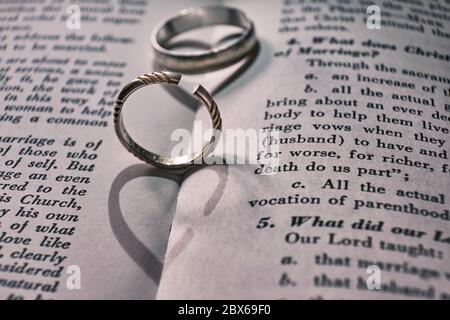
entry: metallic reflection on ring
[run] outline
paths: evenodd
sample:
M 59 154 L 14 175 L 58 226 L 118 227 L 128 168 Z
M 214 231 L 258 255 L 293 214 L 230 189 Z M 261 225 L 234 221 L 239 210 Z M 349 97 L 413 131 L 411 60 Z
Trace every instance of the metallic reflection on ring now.
M 159 24 L 154 30 L 152 34 L 152 44 L 155 54 L 155 58 L 159 64 L 171 71 L 184 72 L 195 72 L 208 71 L 230 65 L 248 55 L 254 48 L 257 42 L 256 40 L 254 24 L 245 13 L 238 9 L 224 6 L 205 6 L 203 7 L 191 8 L 183 10 Z M 199 28 L 214 25 L 229 25 L 241 28 L 242 32 L 228 41 L 213 48 L 205 50 L 192 52 L 180 52 L 170 49 L 168 45 L 171 39 L 184 32 Z
M 199 84 L 194 90 L 193 95 L 203 102 L 211 118 L 213 133 L 209 142 L 203 147 L 201 152 L 197 155 L 193 154 L 175 157 L 172 158 L 156 154 L 142 147 L 131 138 L 125 127 L 122 114 L 122 110 L 127 99 L 132 93 L 141 88 L 153 84 L 173 84 L 178 85 L 181 78 L 181 74 L 170 72 L 153 72 L 153 73 L 141 75 L 123 87 L 116 100 L 114 111 L 114 123 L 115 131 L 122 145 L 130 152 L 141 160 L 156 167 L 168 169 L 182 169 L 190 166 L 193 164 L 199 164 L 204 163 L 204 159 L 213 151 L 217 144 L 222 130 L 222 121 L 219 110 L 217 105 L 206 89 Z

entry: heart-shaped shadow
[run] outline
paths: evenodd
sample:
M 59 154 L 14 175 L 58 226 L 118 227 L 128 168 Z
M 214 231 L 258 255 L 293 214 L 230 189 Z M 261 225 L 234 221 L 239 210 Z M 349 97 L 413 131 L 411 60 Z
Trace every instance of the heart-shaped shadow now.
M 119 199 L 120 192 L 125 185 L 132 180 L 141 177 L 159 177 L 173 181 L 180 186 L 185 179 L 195 172 L 206 167 L 202 166 L 197 166 L 188 171 L 180 173 L 174 173 L 151 167 L 146 164 L 136 164 L 126 168 L 117 175 L 112 184 L 109 195 L 108 204 L 109 221 L 113 232 L 119 243 L 134 262 L 142 268 L 149 278 L 153 280 L 155 284 L 159 284 L 163 266 L 163 262 L 147 247 L 142 242 L 135 234 L 126 221 L 122 212 Z M 208 216 L 214 209 L 221 198 L 225 189 L 228 172 L 228 165 L 207 166 L 218 174 L 219 180 L 216 188 L 206 203 L 203 212 L 203 216 Z M 167 260 L 168 265 L 176 259 L 187 246 L 193 237 L 193 231 L 189 228 L 184 235 L 175 243 L 172 250 L 167 255 Z M 171 215 L 174 213 L 166 213 Z
M 122 247 L 136 264 L 140 266 L 149 277 L 158 285 L 162 274 L 163 264 L 154 253 L 141 242 L 127 223 L 120 206 L 119 195 L 121 190 L 129 181 L 141 177 L 159 177 L 171 180 L 175 182 L 180 186 L 187 177 L 201 169 L 206 168 L 214 170 L 220 179 L 214 191 L 210 197 L 206 202 L 203 212 L 203 216 L 208 216 L 214 209 L 222 197 L 227 182 L 228 172 L 228 165 L 215 165 L 203 166 L 197 165 L 187 171 L 179 173 L 175 173 L 151 167 L 145 163 L 132 165 L 126 168 L 117 175 L 113 182 L 109 193 L 108 208 L 109 220 L 114 234 Z M 256 47 L 244 58 L 240 61 L 236 62 L 236 66 L 229 66 L 228 74 L 214 83 L 209 88 L 212 95 L 216 94 L 236 79 L 250 67 L 256 59 L 260 51 L 260 45 L 258 41 Z M 177 86 L 162 86 L 171 94 L 184 106 L 195 112 L 200 106 L 199 101 L 190 94 Z M 180 239 L 173 244 L 171 251 L 166 254 L 166 268 L 168 268 L 172 263 L 184 250 L 188 245 L 194 236 L 194 230 L 188 229 Z M 154 66 L 155 70 L 164 70 L 155 61 Z M 200 49 L 203 44 L 198 43 L 197 45 Z

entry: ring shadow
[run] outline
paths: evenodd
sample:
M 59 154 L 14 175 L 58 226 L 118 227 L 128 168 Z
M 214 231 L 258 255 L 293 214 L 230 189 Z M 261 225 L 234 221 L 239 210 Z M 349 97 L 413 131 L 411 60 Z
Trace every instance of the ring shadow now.
M 121 246 L 134 262 L 142 268 L 149 278 L 153 280 L 155 284 L 159 283 L 161 276 L 163 265 L 156 255 L 137 237 L 127 223 L 123 213 L 121 209 L 119 196 L 122 189 L 128 182 L 136 178 L 143 177 L 158 177 L 173 181 L 180 187 L 189 176 L 205 167 L 205 165 L 197 165 L 189 169 L 178 172 L 170 172 L 157 168 L 150 167 L 148 164 L 142 163 L 129 166 L 120 172 L 114 179 L 109 193 L 108 204 L 108 212 L 110 224 L 113 232 L 118 241 Z M 208 165 L 207 167 L 215 171 L 219 177 L 219 182 L 213 194 L 208 200 L 203 211 L 205 216 L 209 215 L 214 209 L 221 198 L 225 187 L 228 173 L 228 166 L 224 165 Z M 188 242 L 182 241 L 184 244 L 179 243 L 173 247 L 177 248 L 168 259 L 173 261 Z
M 217 86 L 214 88 L 210 88 L 212 97 L 218 93 L 231 83 L 241 76 L 245 71 L 249 69 L 256 60 L 260 52 L 260 45 L 258 40 L 255 46 L 249 54 L 237 62 L 235 61 L 232 63 L 243 63 L 240 67 L 233 72 Z M 181 104 L 195 112 L 199 109 L 200 105 L 199 101 L 190 93 L 175 85 L 163 86 L 164 89 Z M 183 42 L 183 45 L 187 43 L 191 46 L 198 46 L 198 48 L 204 48 L 205 43 L 197 41 L 192 41 L 188 42 Z M 168 70 L 161 65 L 154 59 L 153 66 L 154 70 Z M 212 71 L 217 71 L 231 66 L 231 63 L 226 65 L 222 65 L 220 68 L 209 70 Z
M 120 192 L 125 185 L 130 181 L 139 177 L 158 177 L 173 181 L 180 187 L 187 178 L 196 172 L 205 168 L 213 169 L 217 174 L 219 178 L 219 182 L 210 198 L 206 202 L 203 212 L 203 216 L 208 216 L 214 209 L 222 197 L 227 183 L 229 166 L 224 159 L 221 165 L 196 165 L 188 169 L 182 171 L 174 172 L 152 167 L 144 163 L 131 165 L 120 172 L 113 181 L 110 189 L 108 201 L 108 214 L 110 223 L 113 233 L 121 246 L 134 262 L 142 268 L 142 269 L 153 282 L 158 285 L 161 278 L 163 268 L 163 264 L 154 253 L 143 244 L 128 225 L 121 209 L 119 197 Z M 243 62 L 241 66 L 233 72 L 217 86 L 210 91 L 213 96 L 218 93 L 248 70 L 253 63 L 257 60 L 261 50 L 260 42 L 257 40 L 257 46 L 240 62 Z M 184 106 L 196 112 L 200 106 L 199 101 L 191 95 L 177 86 L 163 86 L 172 96 Z M 173 245 L 173 249 L 166 254 L 166 263 L 169 264 L 179 255 L 188 244 L 193 236 L 193 231 L 189 229 L 182 238 Z M 197 46 L 199 48 L 208 48 L 203 42 L 192 42 L 183 45 Z M 160 65 L 154 62 L 154 66 L 155 70 L 163 70 Z M 227 40 L 222 39 L 219 42 Z

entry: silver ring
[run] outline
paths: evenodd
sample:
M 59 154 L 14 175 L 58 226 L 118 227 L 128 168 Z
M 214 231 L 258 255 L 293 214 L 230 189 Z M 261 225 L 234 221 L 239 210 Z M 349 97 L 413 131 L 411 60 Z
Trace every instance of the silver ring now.
M 122 114 L 122 110 L 125 102 L 130 95 L 137 90 L 148 85 L 155 84 L 173 84 L 178 85 L 181 78 L 181 74 L 170 72 L 153 72 L 153 73 L 141 75 L 123 87 L 116 100 L 114 111 L 114 125 L 115 131 L 122 145 L 131 153 L 141 160 L 157 167 L 167 169 L 182 169 L 190 166 L 194 164 L 202 164 L 207 163 L 203 160 L 214 150 L 218 142 L 222 128 L 222 121 L 218 107 L 214 100 L 203 86 L 199 85 L 194 89 L 193 95 L 203 102 L 210 115 L 212 124 L 213 132 L 210 141 L 204 145 L 201 151 L 198 155 L 193 154 L 174 157 L 166 157 L 152 152 L 145 149 L 133 140 L 127 131 L 125 127 Z
M 152 44 L 155 54 L 156 61 L 162 66 L 167 68 L 172 71 L 187 72 L 198 72 L 217 68 L 234 63 L 249 54 L 256 45 L 255 29 L 252 21 L 241 11 L 234 8 L 222 6 L 205 6 L 203 7 L 191 8 L 183 10 L 158 25 L 154 30 L 152 34 Z M 213 25 L 230 25 L 238 27 L 242 29 L 242 33 L 237 37 L 224 44 L 215 47 L 209 50 L 192 52 L 177 52 L 169 49 L 168 46 L 169 41 L 179 34 L 190 30 Z

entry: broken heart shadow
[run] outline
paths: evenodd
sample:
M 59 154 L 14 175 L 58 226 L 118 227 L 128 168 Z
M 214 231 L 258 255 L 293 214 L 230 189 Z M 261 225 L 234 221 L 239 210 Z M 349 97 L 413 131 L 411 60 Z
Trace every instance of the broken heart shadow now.
M 206 166 L 198 165 L 184 172 L 174 173 L 160 169 L 151 167 L 146 164 L 136 164 L 128 167 L 121 171 L 116 177 L 113 182 L 109 193 L 108 206 L 109 219 L 112 230 L 120 245 L 135 263 L 140 266 L 147 276 L 153 280 L 155 284 L 159 284 L 163 268 L 163 264 L 158 258 L 135 234 L 126 221 L 120 205 L 119 196 L 122 189 L 127 183 L 134 179 L 141 177 L 158 177 L 174 181 L 180 187 L 185 179 Z M 215 190 L 204 206 L 203 212 L 204 216 L 209 215 L 214 209 L 221 198 L 225 189 L 228 172 L 228 165 L 211 165 L 206 168 L 214 170 L 220 179 Z M 192 230 L 188 230 L 182 238 L 174 244 L 174 249 L 169 256 L 169 260 L 172 261 L 183 251 L 192 238 Z M 173 216 L 174 212 L 166 213 Z
M 120 192 L 125 185 L 132 180 L 141 177 L 158 177 L 174 181 L 180 188 L 184 180 L 194 173 L 206 167 L 216 172 L 219 178 L 219 181 L 213 193 L 206 202 L 203 211 L 203 216 L 208 216 L 214 209 L 222 197 L 227 182 L 228 174 L 228 165 L 197 165 L 183 172 L 171 172 L 156 168 L 151 167 L 144 163 L 129 166 L 120 172 L 115 178 L 110 188 L 108 203 L 108 210 L 109 220 L 114 234 L 121 246 L 134 262 L 141 267 L 144 272 L 158 285 L 160 280 L 163 268 L 163 263 L 158 258 L 135 234 L 127 223 L 120 206 L 119 196 Z M 211 90 L 212 95 L 216 94 L 247 71 L 255 61 L 260 52 L 260 43 L 258 42 L 254 49 L 245 57 L 241 61 L 235 62 L 240 64 L 225 77 L 221 82 L 217 82 Z M 177 86 L 163 86 L 172 96 L 184 106 L 196 112 L 200 106 L 199 101 L 190 94 Z M 193 237 L 193 229 L 188 229 L 182 237 L 172 246 L 172 250 L 166 254 L 166 264 L 171 264 L 187 246 Z M 201 42 L 195 43 L 192 42 L 187 45 L 196 46 L 199 48 L 208 49 L 207 45 Z M 154 66 L 155 70 L 164 70 L 161 66 L 154 62 Z M 260 64 L 264 65 L 268 58 L 267 56 L 262 59 Z M 225 38 L 218 42 L 228 40 Z M 173 216 L 174 212 L 169 213 Z M 260 67 L 257 72 L 261 71 Z

